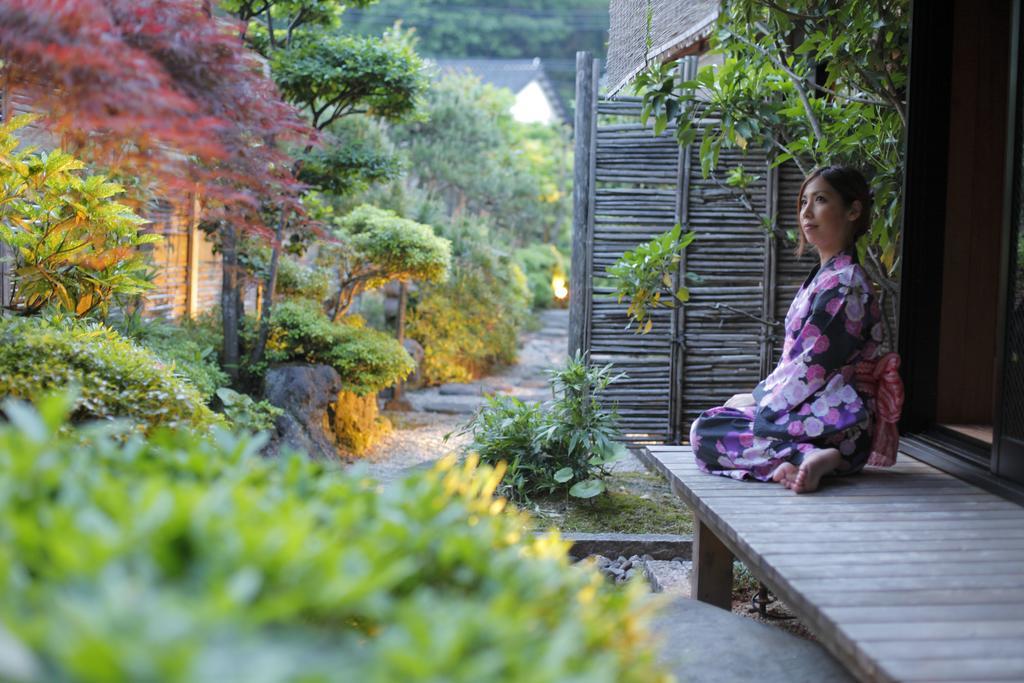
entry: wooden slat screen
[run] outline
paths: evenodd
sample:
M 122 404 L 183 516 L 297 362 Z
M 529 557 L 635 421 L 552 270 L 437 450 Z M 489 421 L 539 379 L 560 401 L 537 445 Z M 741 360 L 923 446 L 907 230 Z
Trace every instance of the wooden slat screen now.
M 783 329 L 770 323 L 783 320 L 792 298 L 814 263 L 814 256 L 794 257 L 793 244 L 766 231 L 765 223 L 774 220 L 779 231 L 796 228 L 795 203 L 803 174 L 791 163 L 771 170 L 764 149 L 723 150 L 713 177 L 703 178 L 699 156 L 700 137 L 686 149 L 678 146 L 671 127 L 658 137 L 640 122 L 639 98 L 597 99 L 592 175 L 583 175 L 591 203 L 577 203 L 574 245 L 585 245 L 584 272 L 572 275 L 586 279 L 582 303 L 571 303 L 572 316 L 583 321 L 581 344 L 595 364 L 611 363 L 629 377 L 609 388 L 602 400 L 616 407 L 627 441 L 685 442 L 691 422 L 702 410 L 721 404 L 735 393 L 748 392 L 774 367 L 780 353 Z M 679 271 L 697 274 L 701 282 L 688 282 L 691 300 L 680 309 L 655 311 L 652 331 L 642 336 L 627 328 L 626 303 L 616 303 L 606 271 L 624 252 L 667 231 L 677 222 L 698 235 L 685 254 Z M 742 192 L 724 183 L 730 172 L 740 166 L 757 179 Z
M 590 265 L 593 281 L 589 308 L 587 336 L 592 363 L 614 363 L 616 370 L 627 373 L 628 377 L 611 386 L 603 398 L 617 407 L 627 439 L 671 439 L 670 398 L 667 388 L 672 374 L 672 313 L 664 308 L 655 312 L 652 332 L 641 336 L 627 329 L 626 302 L 617 303 L 604 273 L 624 252 L 672 228 L 679 218 L 678 181 L 680 150 L 671 128 L 658 137 L 639 122 L 640 104 L 636 98 L 621 98 L 613 101 L 599 100 L 597 110 L 598 123 L 596 137 Z

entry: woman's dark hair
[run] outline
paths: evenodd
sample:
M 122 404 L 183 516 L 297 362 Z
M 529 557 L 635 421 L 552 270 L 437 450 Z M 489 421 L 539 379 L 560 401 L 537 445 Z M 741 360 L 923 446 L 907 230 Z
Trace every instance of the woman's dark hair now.
M 873 204 L 873 193 L 862 173 L 855 168 L 844 166 L 826 166 L 814 170 L 804 179 L 797 196 L 797 224 L 800 225 L 801 201 L 806 187 L 814 178 L 822 177 L 839 195 L 847 208 L 855 201 L 861 202 L 861 213 L 854 223 L 853 243 L 869 231 L 871 224 L 871 212 Z M 802 256 L 807 245 L 803 230 L 798 228 L 798 238 L 797 257 Z

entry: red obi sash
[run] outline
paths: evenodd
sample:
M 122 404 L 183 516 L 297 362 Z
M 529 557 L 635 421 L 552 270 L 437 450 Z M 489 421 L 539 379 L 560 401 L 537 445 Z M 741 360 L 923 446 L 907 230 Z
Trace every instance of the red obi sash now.
M 874 361 L 863 361 L 856 366 L 855 384 L 858 391 L 875 398 L 875 428 L 868 465 L 880 467 L 889 467 L 895 464 L 899 441 L 898 423 L 904 401 L 904 387 L 898 371 L 901 359 L 897 353 L 889 353 Z

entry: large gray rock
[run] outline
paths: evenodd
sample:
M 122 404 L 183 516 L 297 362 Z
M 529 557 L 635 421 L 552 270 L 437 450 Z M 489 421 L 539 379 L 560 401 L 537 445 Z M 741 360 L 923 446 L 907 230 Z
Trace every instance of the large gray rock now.
M 763 683 L 854 683 L 854 678 L 818 643 L 805 640 L 784 631 L 691 599 L 679 598 L 665 605 L 659 612 L 653 624 L 653 629 L 661 642 L 659 659 L 680 683 L 732 683 L 738 681 L 756 681 Z
M 269 402 L 285 411 L 284 415 L 278 418 L 276 434 L 269 447 L 269 452 L 276 453 L 284 446 L 305 452 L 315 459 L 334 459 L 338 456 L 333 435 L 326 430 L 328 406 L 336 401 L 342 386 L 339 374 L 331 367 L 326 365 L 286 364 L 269 369 L 264 381 L 264 395 Z

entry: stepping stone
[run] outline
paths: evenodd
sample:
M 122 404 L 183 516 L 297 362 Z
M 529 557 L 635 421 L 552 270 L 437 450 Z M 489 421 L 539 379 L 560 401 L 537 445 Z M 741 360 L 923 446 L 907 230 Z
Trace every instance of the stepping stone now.
M 452 396 L 444 397 L 433 395 L 417 395 L 411 394 L 407 397 L 416 411 L 452 414 L 469 414 L 475 412 L 484 400 L 481 395 L 469 396 Z
M 438 390 L 439 394 L 447 396 L 480 396 L 484 390 L 478 383 L 449 383 L 438 386 Z
M 659 659 L 680 683 L 733 683 L 737 681 L 757 681 L 761 683 L 852 683 L 856 680 L 819 644 L 702 602 L 686 598 L 679 598 L 668 603 L 657 613 L 651 628 L 661 639 Z

